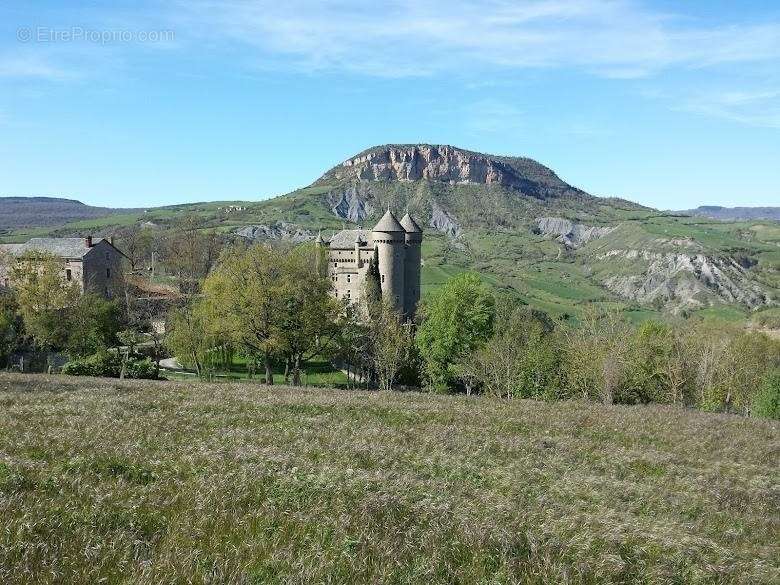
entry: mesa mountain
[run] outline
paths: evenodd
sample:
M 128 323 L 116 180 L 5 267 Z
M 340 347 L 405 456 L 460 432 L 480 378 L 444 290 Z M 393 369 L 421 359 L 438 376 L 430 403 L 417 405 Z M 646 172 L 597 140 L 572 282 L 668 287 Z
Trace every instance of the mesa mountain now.
M 256 240 L 274 239 L 300 241 L 313 238 L 320 229 L 326 237 L 346 225 L 371 225 L 388 207 L 401 214 L 408 210 L 428 226 L 423 253 L 423 286 L 430 288 L 461 271 L 477 271 L 492 285 L 554 315 L 578 314 L 587 301 L 639 314 L 650 310 L 697 311 L 730 306 L 741 311 L 756 310 L 775 305 L 780 287 L 780 225 L 757 221 L 727 223 L 660 212 L 622 199 L 595 197 L 559 178 L 554 171 L 529 158 L 488 155 L 445 145 L 377 145 L 334 166 L 308 187 L 263 202 L 235 202 L 187 205 L 149 210 L 135 219 L 162 225 L 184 213 L 197 213 L 208 226 Z M 69 232 L 67 225 L 54 230 L 61 235 Z

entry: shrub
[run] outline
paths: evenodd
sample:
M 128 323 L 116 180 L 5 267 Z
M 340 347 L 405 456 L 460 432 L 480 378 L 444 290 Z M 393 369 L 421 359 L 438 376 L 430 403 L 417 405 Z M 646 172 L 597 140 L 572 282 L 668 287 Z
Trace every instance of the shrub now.
M 69 361 L 62 369 L 63 374 L 77 376 L 110 377 L 118 378 L 122 370 L 122 356 L 118 353 L 103 351 L 84 358 Z M 125 377 L 137 379 L 156 379 L 156 365 L 148 358 L 139 359 L 134 357 L 129 357 L 125 365 Z
M 156 379 L 157 375 L 157 369 L 155 364 L 150 358 L 138 359 L 131 359 L 127 361 L 126 370 L 126 375 L 128 378 L 141 379 Z
M 77 376 L 112 377 L 119 377 L 121 370 L 121 357 L 118 353 L 114 353 L 106 351 L 101 351 L 92 355 L 82 358 L 72 360 L 65 364 L 62 370 L 62 374 Z
M 754 400 L 753 405 L 752 414 L 759 417 L 780 420 L 780 370 L 775 370 L 766 375 Z

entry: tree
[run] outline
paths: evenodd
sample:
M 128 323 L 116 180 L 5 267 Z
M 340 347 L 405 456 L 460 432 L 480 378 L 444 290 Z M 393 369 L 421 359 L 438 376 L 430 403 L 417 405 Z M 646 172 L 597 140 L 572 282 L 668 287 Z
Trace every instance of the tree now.
M 300 384 L 301 364 L 318 353 L 323 352 L 337 333 L 336 322 L 340 309 L 338 303 L 328 295 L 332 283 L 318 267 L 317 255 L 321 252 L 310 246 L 301 246 L 291 249 L 258 245 L 245 250 L 237 248 L 226 253 L 204 284 L 204 307 L 209 316 L 208 322 L 219 328 L 220 334 L 240 348 L 249 356 L 261 357 L 265 367 L 267 384 L 273 384 L 273 359 L 283 357 L 291 368 L 294 384 Z
M 495 312 L 495 299 L 475 274 L 463 274 L 452 278 L 440 289 L 431 295 L 424 303 L 421 311 L 423 320 L 418 330 L 416 339 L 423 365 L 425 381 L 428 386 L 437 391 L 445 391 L 450 389 L 457 376 L 455 365 L 459 359 L 475 350 L 492 335 Z
M 169 332 L 166 339 L 166 343 L 172 354 L 183 359 L 194 367 L 198 376 L 203 377 L 204 367 L 208 352 L 211 348 L 211 341 L 208 337 L 206 324 L 201 311 L 196 307 L 186 307 L 172 311 L 168 321 L 168 328 Z
M 21 320 L 18 314 L 18 306 L 14 294 L 9 291 L 0 291 L 0 366 L 6 365 L 10 355 L 18 348 L 21 343 L 23 330 Z
M 360 307 L 348 304 L 343 307 L 336 322 L 337 334 L 334 340 L 335 347 L 334 356 L 346 366 L 348 388 L 354 382 L 365 379 L 372 366 L 371 353 L 371 330 Z
M 394 309 L 391 303 L 384 301 L 372 310 L 374 316 L 371 321 L 370 328 L 371 357 L 373 367 L 378 379 L 380 389 L 386 391 L 392 390 L 399 372 L 409 356 L 413 339 L 411 335 L 411 326 L 403 323 L 401 314 Z
M 765 375 L 759 390 L 754 399 L 753 406 L 751 414 L 760 417 L 780 420 L 780 369 L 775 369 L 770 371 Z
M 564 331 L 563 348 L 567 388 L 564 394 L 587 398 L 599 399 L 605 403 L 612 403 L 619 394 L 625 377 L 631 336 L 631 329 L 616 312 L 600 312 L 590 309 L 585 311 L 578 326 L 573 326 Z
M 517 307 L 510 303 L 503 303 L 499 305 L 494 334 L 489 341 L 462 358 L 456 365 L 457 376 L 463 381 L 469 395 L 474 387 L 479 387 L 487 394 L 505 398 L 522 397 L 546 397 L 555 393 L 559 375 L 559 351 L 549 318 L 522 307 Z
M 208 274 L 218 259 L 222 245 L 220 238 L 215 232 L 202 230 L 202 221 L 196 216 L 190 215 L 175 224 L 166 238 L 163 252 L 166 266 L 177 277 L 180 289 L 183 293 L 190 294 L 198 292 L 203 280 Z
M 68 353 L 72 357 L 84 357 L 114 345 L 117 333 L 120 329 L 121 313 L 120 309 L 116 302 L 106 300 L 96 295 L 87 293 L 81 296 L 74 305 L 69 316 L 69 324 L 66 348 Z
M 143 227 L 136 224 L 119 230 L 117 234 L 122 250 L 128 258 L 131 266 L 131 270 L 135 270 L 148 259 L 150 259 L 154 246 L 155 234 L 152 229 Z
M 62 278 L 62 261 L 51 254 L 40 252 L 31 252 L 20 257 L 12 264 L 11 275 L 11 285 L 16 292 L 20 313 L 23 319 L 26 331 L 31 335 L 39 347 L 46 350 L 58 349 L 65 346 L 69 336 L 71 324 L 71 309 L 76 305 L 80 292 L 77 284 Z
M 280 289 L 282 309 L 278 314 L 280 320 L 275 326 L 279 349 L 291 367 L 293 385 L 300 385 L 301 365 L 316 354 L 325 352 L 337 333 L 336 321 L 341 308 L 338 302 L 329 295 L 331 280 L 317 270 L 317 255 L 319 251 L 309 246 L 299 246 L 283 255 Z

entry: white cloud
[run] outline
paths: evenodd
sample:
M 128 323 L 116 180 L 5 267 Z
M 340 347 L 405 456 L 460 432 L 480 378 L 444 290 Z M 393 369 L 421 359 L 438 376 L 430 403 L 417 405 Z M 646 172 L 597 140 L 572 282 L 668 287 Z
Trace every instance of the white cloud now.
M 679 108 L 706 116 L 719 118 L 751 126 L 780 129 L 780 89 L 772 90 L 747 90 L 700 93 L 689 97 L 680 104 Z
M 471 104 L 464 110 L 464 119 L 466 130 L 479 135 L 520 130 L 524 125 L 524 113 L 514 105 L 494 99 L 485 99 Z
M 0 77 L 36 78 L 61 80 L 73 77 L 74 73 L 51 63 L 46 59 L 40 55 L 27 52 L 28 53 L 14 53 L 0 54 Z
M 214 41 L 225 38 L 255 49 L 254 57 L 264 65 L 286 56 L 285 66 L 291 65 L 310 70 L 336 69 L 378 76 L 404 76 L 465 71 L 471 66 L 506 68 L 571 67 L 610 77 L 642 77 L 672 67 L 705 67 L 714 65 L 780 59 L 780 22 L 720 26 L 699 24 L 688 19 L 654 11 L 629 0 L 462 0 L 444 1 L 393 0 L 380 4 L 357 1 L 311 1 L 265 2 L 196 0 L 182 5 L 178 23 L 200 38 Z

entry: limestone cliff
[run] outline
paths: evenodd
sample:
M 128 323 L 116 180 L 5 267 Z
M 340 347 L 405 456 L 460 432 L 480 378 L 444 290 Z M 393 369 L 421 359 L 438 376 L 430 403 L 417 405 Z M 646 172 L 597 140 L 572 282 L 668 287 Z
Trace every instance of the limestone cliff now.
M 317 183 L 327 183 L 349 181 L 379 181 L 402 182 L 426 180 L 454 184 L 497 185 L 517 191 L 523 194 L 541 199 L 565 194 L 587 195 L 562 181 L 552 170 L 529 158 L 496 156 L 473 152 L 447 145 L 420 145 L 389 145 L 368 149 L 336 166 L 323 175 Z

